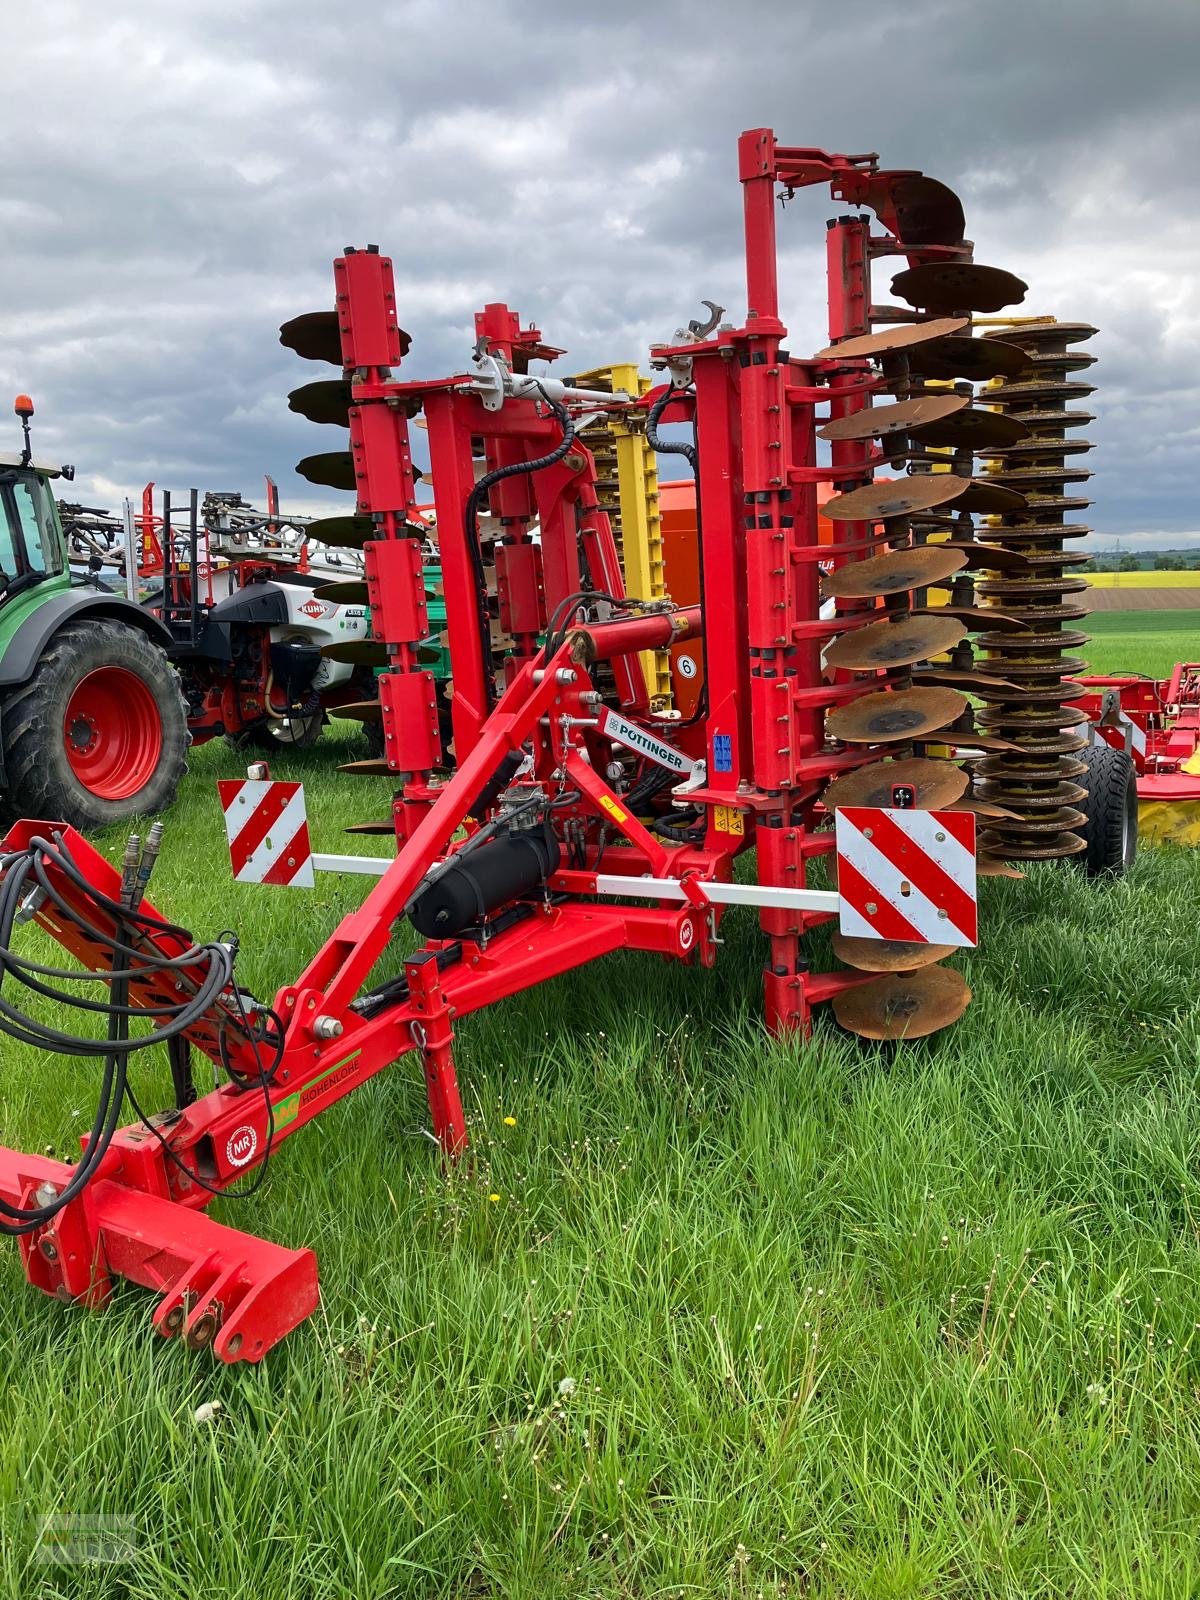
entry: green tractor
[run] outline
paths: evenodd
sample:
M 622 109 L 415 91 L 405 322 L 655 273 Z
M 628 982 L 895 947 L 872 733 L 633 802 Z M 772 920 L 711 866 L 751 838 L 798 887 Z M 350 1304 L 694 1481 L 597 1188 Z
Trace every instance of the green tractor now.
M 50 481 L 74 472 L 33 461 L 30 439 L 31 399 L 21 394 L 14 408 L 22 424 L 25 445 L 20 456 L 0 454 L 0 805 L 7 817 L 53 818 L 86 830 L 170 806 L 186 767 L 189 738 L 186 707 L 176 673 L 166 654 L 173 641 L 167 627 L 143 607 L 101 586 L 95 576 L 74 577 Z

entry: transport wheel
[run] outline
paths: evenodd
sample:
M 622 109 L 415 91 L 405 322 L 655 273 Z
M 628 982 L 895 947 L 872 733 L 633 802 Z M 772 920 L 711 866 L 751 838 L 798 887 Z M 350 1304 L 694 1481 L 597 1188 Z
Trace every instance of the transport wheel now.
M 245 736 L 245 742 L 265 751 L 281 752 L 289 750 L 310 748 L 321 735 L 325 719 L 322 711 L 307 716 L 271 717 L 249 730 Z
M 186 771 L 190 738 L 179 678 L 163 652 L 139 629 L 115 621 L 91 620 L 68 624 L 52 637 L 30 681 L 10 694 L 0 714 L 6 773 L 5 808 L 10 815 L 66 821 L 82 830 L 163 810 L 174 801 L 179 781 Z
M 1078 858 L 1088 876 L 1123 875 L 1134 862 L 1137 843 L 1137 798 L 1136 773 L 1132 758 L 1126 753 L 1099 741 L 1080 754 L 1088 769 L 1083 781 L 1087 790 L 1086 799 L 1079 804 L 1088 819 L 1080 831 L 1086 843 L 1086 852 Z

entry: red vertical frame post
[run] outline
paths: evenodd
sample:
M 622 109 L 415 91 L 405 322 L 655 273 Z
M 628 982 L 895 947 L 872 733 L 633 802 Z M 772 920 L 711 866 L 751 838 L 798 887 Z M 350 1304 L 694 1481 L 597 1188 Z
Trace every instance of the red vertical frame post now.
M 387 645 L 388 668 L 379 681 L 385 756 L 400 783 L 424 792 L 440 754 L 434 680 L 419 664 L 419 650 L 427 628 L 419 538 L 415 531 L 415 492 L 406 409 L 388 402 L 383 391 L 401 360 L 405 341 L 398 324 L 392 262 L 371 246 L 365 251 L 347 250 L 334 266 L 336 301 L 344 369 L 352 376 L 352 402 L 348 415 L 358 512 L 374 519 L 376 537 L 363 545 L 373 633 Z M 411 830 L 414 806 L 394 806 L 398 834 L 403 838 Z M 417 813 L 425 802 L 413 794 Z M 408 548 L 392 549 L 399 541 Z

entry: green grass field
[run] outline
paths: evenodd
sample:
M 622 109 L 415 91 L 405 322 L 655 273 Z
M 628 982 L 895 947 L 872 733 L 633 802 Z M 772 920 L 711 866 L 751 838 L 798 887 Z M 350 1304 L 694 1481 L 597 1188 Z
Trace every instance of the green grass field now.
M 1138 611 L 1102 612 L 1089 615 L 1083 625 L 1093 638 L 1082 652 L 1096 673 L 1132 672 L 1165 677 L 1176 662 L 1200 656 L 1200 612 L 1196 611 Z
M 761 938 L 745 913 L 729 918 L 720 967 L 707 975 L 628 956 L 572 975 L 459 1025 L 457 1056 L 474 1138 L 471 1156 L 447 1175 L 427 1139 L 420 1071 L 403 1061 L 287 1143 L 257 1198 L 214 1206 L 221 1220 L 320 1253 L 323 1307 L 259 1368 L 225 1368 L 151 1334 L 152 1296 L 126 1285 L 103 1315 L 70 1310 L 27 1288 L 12 1245 L 0 1248 L 0 1572 L 8 1596 L 451 1597 L 462 1600 L 696 1597 L 1194 1596 L 1200 1588 L 1200 1096 L 1197 906 L 1200 853 L 1145 851 L 1129 882 L 1091 886 L 1069 867 L 983 884 L 982 948 L 960 960 L 976 999 L 956 1029 L 908 1047 L 866 1047 L 822 1019 L 811 1042 L 769 1040 L 760 1026 Z M 231 885 L 213 781 L 243 765 L 220 743 L 196 752 L 185 796 L 170 816 L 154 900 L 206 937 L 231 924 L 242 934 L 241 979 L 262 994 L 289 978 L 362 891 L 362 880 L 321 879 L 315 891 L 260 891 Z M 95 1099 L 94 1070 L 4 1045 L 0 1127 L 7 1143 L 68 1152 Z M 317 848 L 344 849 L 343 824 L 384 812 L 388 785 L 334 774 L 338 739 L 276 767 L 307 780 Z M 128 1565 L 62 1568 L 36 1562 L 37 1518 L 49 1513 L 132 1517 L 137 1555 Z M 192 1417 L 208 1401 L 224 1407 L 208 1426 Z

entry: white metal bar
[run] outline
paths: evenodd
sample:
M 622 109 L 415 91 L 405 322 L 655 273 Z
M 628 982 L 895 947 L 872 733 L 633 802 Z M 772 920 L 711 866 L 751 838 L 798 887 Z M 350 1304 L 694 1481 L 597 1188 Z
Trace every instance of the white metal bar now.
M 378 876 L 383 876 L 395 860 L 394 856 L 386 858 L 314 853 L 311 858 L 315 870 Z
M 840 903 L 838 892 L 829 890 L 799 889 L 767 885 L 717 882 L 700 880 L 699 885 L 709 900 L 719 904 L 776 909 L 838 912 Z M 684 901 L 686 896 L 680 880 L 625 876 L 614 874 L 598 874 L 596 881 L 596 893 L 602 895 Z
M 135 604 L 139 602 L 138 584 L 139 580 L 138 565 L 135 549 L 134 518 L 133 504 L 131 499 L 125 498 L 123 508 L 123 537 L 125 553 L 125 579 L 127 598 Z
M 792 889 L 780 886 L 700 881 L 707 899 L 717 904 L 781 909 L 838 912 L 840 901 L 836 891 L 809 889 Z M 595 893 L 605 896 L 685 901 L 686 896 L 680 880 L 625 876 L 617 874 L 598 874 Z M 312 862 L 315 870 L 383 876 L 395 858 L 385 858 L 313 853 Z

